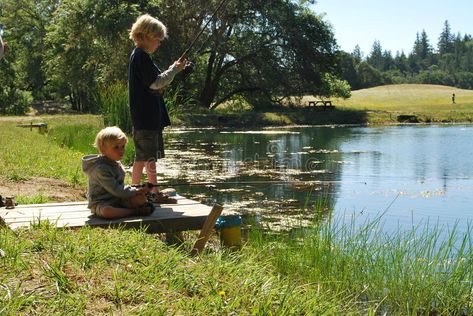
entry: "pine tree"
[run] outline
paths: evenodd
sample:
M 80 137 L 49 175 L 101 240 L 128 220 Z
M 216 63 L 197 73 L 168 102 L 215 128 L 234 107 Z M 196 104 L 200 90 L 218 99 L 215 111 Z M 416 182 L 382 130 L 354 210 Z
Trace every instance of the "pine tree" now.
M 454 39 L 454 35 L 452 34 L 450 26 L 448 21 L 447 19 L 444 23 L 444 27 L 439 37 L 438 48 L 438 53 L 441 55 L 448 53 L 453 53 L 454 49 L 453 44 Z
M 367 61 L 370 65 L 378 70 L 383 70 L 384 68 L 384 61 L 382 48 L 380 42 L 376 39 L 373 44 L 372 49 L 369 56 L 367 57 Z

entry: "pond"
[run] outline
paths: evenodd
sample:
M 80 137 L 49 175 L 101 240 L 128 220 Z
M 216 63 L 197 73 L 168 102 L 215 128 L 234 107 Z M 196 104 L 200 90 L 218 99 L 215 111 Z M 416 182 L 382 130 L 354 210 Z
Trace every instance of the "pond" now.
M 472 126 L 457 125 L 439 126 L 432 125 L 420 126 L 407 125 L 382 127 L 302 127 L 238 131 L 209 129 L 189 130 L 174 129 L 166 132 L 167 159 L 160 161 L 158 171 L 162 181 L 169 181 L 168 185 L 177 189 L 178 193 L 211 204 L 215 202 L 223 203 L 226 209 L 233 209 L 266 222 L 274 228 L 285 226 L 296 220 L 299 224 L 310 219 L 316 203 L 322 199 L 336 215 L 348 218 L 355 216 L 358 220 L 383 214 L 386 228 L 408 227 L 414 224 L 430 223 L 452 227 L 458 224 L 458 229 L 465 231 L 473 218 L 473 165 Z

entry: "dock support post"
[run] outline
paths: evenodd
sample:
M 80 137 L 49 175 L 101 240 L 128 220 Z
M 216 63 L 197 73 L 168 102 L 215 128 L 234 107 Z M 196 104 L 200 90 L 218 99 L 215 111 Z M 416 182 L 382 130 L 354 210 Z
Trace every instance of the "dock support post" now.
M 202 229 L 200 232 L 198 239 L 195 243 L 191 252 L 191 255 L 196 255 L 202 252 L 208 240 L 218 218 L 221 214 L 223 210 L 222 206 L 218 204 L 215 204 L 212 209 L 203 225 Z

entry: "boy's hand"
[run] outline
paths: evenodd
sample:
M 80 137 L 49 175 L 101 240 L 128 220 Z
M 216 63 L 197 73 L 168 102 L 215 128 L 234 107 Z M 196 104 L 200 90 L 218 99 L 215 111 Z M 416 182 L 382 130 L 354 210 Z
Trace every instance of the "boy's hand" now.
M 182 57 L 178 59 L 178 60 L 174 62 L 174 64 L 179 70 L 180 71 L 181 71 L 185 68 L 187 61 L 186 57 L 184 56 L 182 56 Z

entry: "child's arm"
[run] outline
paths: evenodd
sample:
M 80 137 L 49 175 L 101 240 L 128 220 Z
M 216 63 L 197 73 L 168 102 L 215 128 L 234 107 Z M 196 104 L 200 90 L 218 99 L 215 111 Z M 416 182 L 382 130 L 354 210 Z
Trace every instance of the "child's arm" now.
M 165 71 L 158 75 L 155 81 L 150 85 L 150 89 L 155 90 L 159 90 L 165 87 L 170 84 L 173 80 L 176 74 L 183 70 L 186 64 L 186 60 L 184 59 L 179 59 Z
M 96 175 L 96 180 L 106 191 L 115 196 L 123 199 L 130 198 L 140 193 L 140 191 L 135 188 L 130 186 L 126 186 L 122 183 L 118 182 L 111 171 L 104 168 L 99 170 Z

